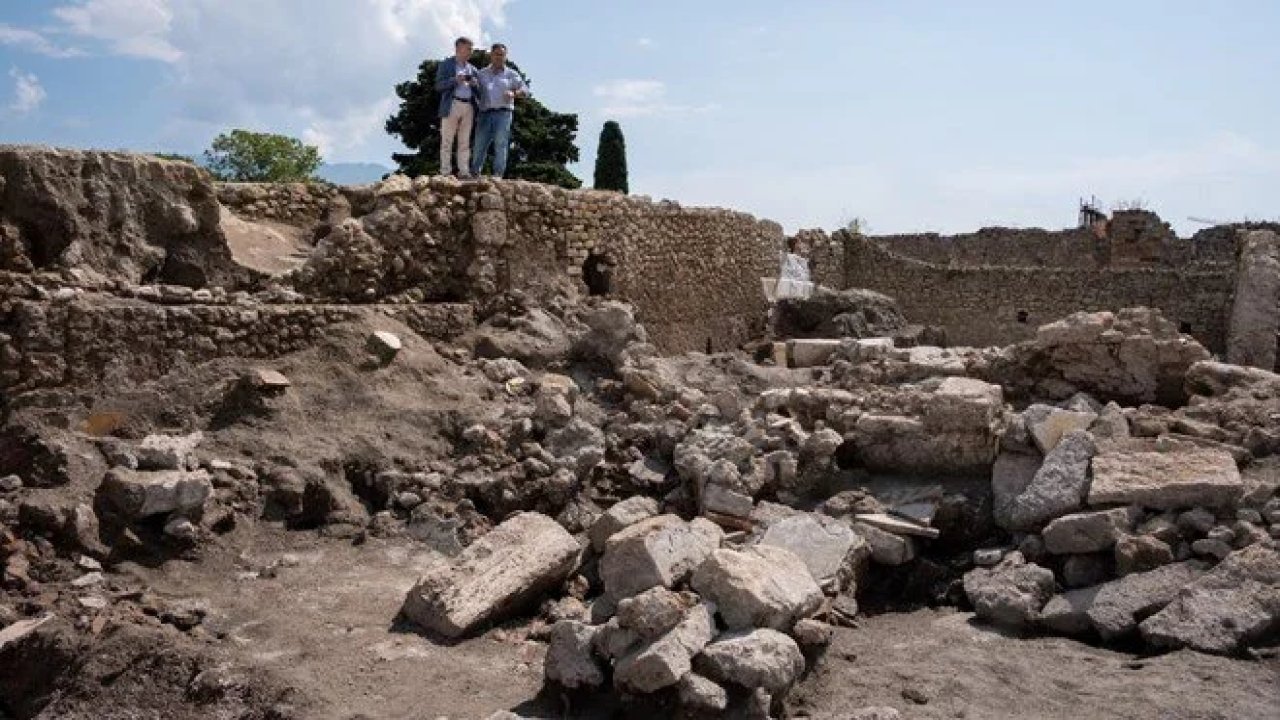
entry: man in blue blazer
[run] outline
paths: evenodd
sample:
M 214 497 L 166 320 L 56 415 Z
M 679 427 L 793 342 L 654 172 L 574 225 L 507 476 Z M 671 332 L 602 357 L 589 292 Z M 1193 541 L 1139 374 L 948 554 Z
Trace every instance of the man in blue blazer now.
M 461 177 L 468 177 L 471 160 L 471 138 L 477 93 L 477 69 L 469 63 L 473 48 L 473 42 L 464 36 L 455 40 L 455 55 L 439 63 L 435 80 L 435 88 L 440 95 L 439 115 L 441 122 L 440 172 L 444 175 L 452 174 L 454 165 L 451 161 L 456 138 L 457 148 L 457 168 Z

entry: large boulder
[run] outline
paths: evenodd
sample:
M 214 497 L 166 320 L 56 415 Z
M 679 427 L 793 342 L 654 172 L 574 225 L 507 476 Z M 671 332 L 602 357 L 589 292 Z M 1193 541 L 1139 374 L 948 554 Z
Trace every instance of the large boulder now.
M 183 471 L 139 472 L 120 467 L 111 470 L 107 473 L 99 490 L 100 494 L 129 521 L 170 513 L 188 513 L 202 508 L 206 499 L 213 493 L 210 475 L 205 470 Z
M 1232 507 L 1244 493 L 1244 484 L 1233 456 L 1226 451 L 1188 443 L 1161 450 L 1154 442 L 1134 441 L 1118 446 L 1110 446 L 1092 460 L 1093 477 L 1088 496 L 1089 505 L 1134 504 L 1154 509 L 1167 510 L 1201 507 Z
M 611 536 L 606 543 L 599 569 L 606 593 L 614 600 L 621 600 L 656 586 L 671 587 L 687 578 L 720 544 L 724 533 L 718 526 L 702 518 L 687 522 L 674 515 L 661 515 L 638 522 Z
M 501 324 L 492 320 L 488 321 L 475 331 L 475 354 L 482 358 L 513 358 L 530 368 L 541 369 L 565 360 L 571 352 L 572 344 L 568 330 L 560 319 L 539 308 L 533 308 L 525 314 L 512 318 L 503 318 Z
M 1237 652 L 1247 645 L 1271 641 L 1280 633 L 1280 550 L 1259 544 L 1234 552 L 1211 571 L 1184 588 L 1172 602 L 1143 622 L 1139 628 L 1144 639 L 1153 646 L 1164 648 L 1188 647 L 1204 652 L 1228 654 Z
M 739 550 L 723 549 L 715 551 L 694 573 L 691 585 L 703 597 L 716 604 L 727 627 L 734 629 L 765 627 L 787 630 L 797 621 L 816 612 L 822 604 L 823 594 L 802 560 L 790 551 L 767 545 L 758 545 Z
M 715 681 L 750 689 L 763 688 L 774 694 L 787 689 L 799 679 L 805 668 L 805 661 L 799 646 L 787 635 L 767 627 L 728 633 L 706 647 L 696 661 L 697 668 L 703 674 Z
M 594 523 L 588 533 L 593 549 L 598 552 L 603 552 L 609 538 L 623 529 L 648 518 L 658 515 L 661 509 L 660 503 L 656 499 L 637 495 L 618 502 L 605 511 Z
M 1107 510 L 1066 515 L 1051 522 L 1044 528 L 1043 535 L 1046 548 L 1052 554 L 1082 554 L 1099 552 L 1112 548 L 1123 534 L 1131 530 L 1139 515 L 1135 508 L 1126 507 Z
M 1135 632 L 1142 620 L 1162 609 L 1175 598 L 1183 587 L 1190 584 L 1204 573 L 1204 566 L 1194 561 L 1166 565 L 1144 573 L 1135 573 L 1091 589 L 1092 595 L 1083 612 L 1095 631 L 1106 640 L 1120 639 Z M 1080 590 L 1077 595 L 1083 597 L 1091 594 Z
M 963 577 L 963 587 L 979 618 L 996 625 L 1016 630 L 1023 630 L 1033 627 L 1041 610 L 1054 594 L 1054 576 L 1052 571 L 1026 561 L 1019 551 L 1008 555 L 993 568 L 975 568 Z
M 0 270 L 23 272 L 79 269 L 137 285 L 154 280 L 187 286 L 234 285 L 249 278 L 249 273 L 235 264 L 220 225 L 220 208 L 210 174 L 192 164 L 138 154 L 0 145 Z
M 783 298 L 777 304 L 774 332 L 780 338 L 835 338 L 848 337 L 859 338 L 888 336 L 905 329 L 908 324 L 892 297 L 868 290 L 854 289 L 839 291 L 818 286 L 809 298 Z
M 552 627 L 544 667 L 545 676 L 548 680 L 570 689 L 600 686 L 604 681 L 604 670 L 592 650 L 596 629 L 581 622 L 562 619 Z
M 565 581 L 577 567 L 581 550 L 577 541 L 551 518 L 535 513 L 520 513 L 505 521 L 469 546 L 450 563 L 436 568 L 409 591 L 403 610 L 406 617 L 427 630 L 452 638 L 464 636 L 484 624 L 502 619 Z

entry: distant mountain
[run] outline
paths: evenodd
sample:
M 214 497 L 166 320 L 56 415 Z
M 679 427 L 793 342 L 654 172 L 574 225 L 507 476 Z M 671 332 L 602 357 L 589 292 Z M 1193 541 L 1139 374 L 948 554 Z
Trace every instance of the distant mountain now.
M 392 172 L 391 168 L 375 163 L 327 163 L 321 165 L 315 174 L 320 178 L 338 185 L 358 185 L 379 181 L 385 175 Z

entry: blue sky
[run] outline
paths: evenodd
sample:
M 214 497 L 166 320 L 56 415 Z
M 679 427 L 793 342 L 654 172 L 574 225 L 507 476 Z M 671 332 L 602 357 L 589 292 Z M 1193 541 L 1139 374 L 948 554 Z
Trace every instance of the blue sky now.
M 1187 234 L 1199 227 L 1186 217 L 1280 219 L 1280 3 L 1274 0 L 948 1 L 790 0 L 4 0 L 0 10 L 0 141 L 197 153 L 220 131 L 238 126 L 297 135 L 321 145 L 330 161 L 385 163 L 397 145 L 381 128 L 394 103 L 393 83 L 409 77 L 423 57 L 445 55 L 457 33 L 505 41 L 549 107 L 580 114 L 583 162 L 574 170 L 589 182 L 599 128 L 604 119 L 619 119 L 627 138 L 633 192 L 740 209 L 796 227 L 836 227 L 860 215 L 874 232 L 965 231 L 992 224 L 1062 227 L 1074 223 L 1076 198 L 1095 194 L 1107 205 L 1141 200 Z

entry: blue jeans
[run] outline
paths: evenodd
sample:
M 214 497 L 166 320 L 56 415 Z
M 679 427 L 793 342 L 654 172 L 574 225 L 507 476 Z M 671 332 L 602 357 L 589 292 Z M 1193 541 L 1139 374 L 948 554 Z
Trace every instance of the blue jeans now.
M 476 136 L 471 164 L 471 174 L 479 176 L 491 145 L 494 145 L 493 176 L 503 177 L 506 170 L 513 118 L 513 112 L 505 110 L 488 110 L 481 112 L 477 124 Z

